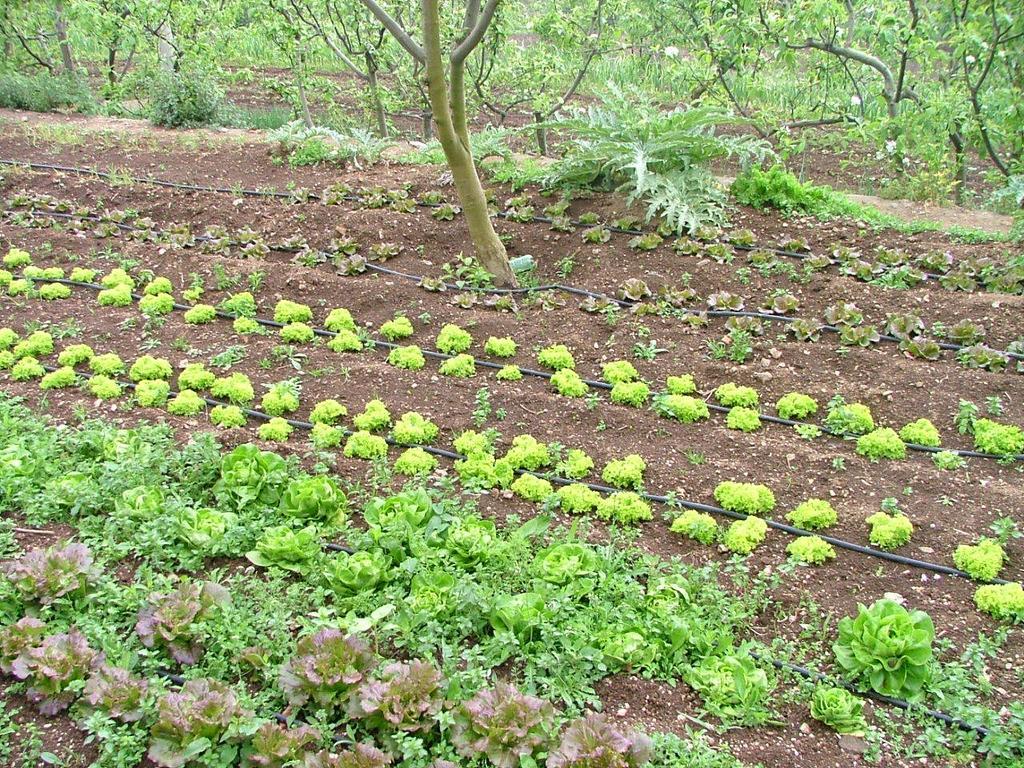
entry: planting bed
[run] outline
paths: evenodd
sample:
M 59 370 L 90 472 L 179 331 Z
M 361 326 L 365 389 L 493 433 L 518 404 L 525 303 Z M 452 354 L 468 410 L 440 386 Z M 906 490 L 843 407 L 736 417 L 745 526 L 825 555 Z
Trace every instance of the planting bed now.
M 656 736 L 652 765 L 733 765 L 726 749 L 745 765 L 953 764 L 1017 765 L 1024 717 L 1022 608 L 1001 622 L 974 605 L 979 582 L 1024 579 L 1024 547 L 1014 525 L 1024 520 L 1024 447 L 1012 427 L 1024 424 L 1024 302 L 1019 245 L 957 243 L 940 234 L 915 235 L 735 211 L 734 229 L 751 229 L 755 248 L 808 249 L 750 260 L 750 250 L 724 248 L 729 232 L 673 248 L 673 237 L 647 251 L 630 244 L 637 233 L 609 231 L 606 242 L 585 242 L 586 223 L 561 232 L 531 217 L 512 191 L 496 190 L 511 253 L 535 258 L 534 284 L 582 288 L 604 299 L 556 288 L 496 298 L 479 287 L 458 255 L 468 249 L 460 218 L 446 221 L 386 190 L 454 198 L 435 168 L 380 166 L 358 171 L 284 170 L 255 146 L 230 142 L 187 153 L 167 134 L 62 147 L 34 145 L 13 130 L 0 141 L 0 158 L 119 171 L 115 178 L 5 167 L 0 253 L 24 251 L 4 266 L 26 291 L 0 289 L 0 323 L 23 340 L 43 329 L 55 342 L 37 358 L 49 374 L 74 344 L 121 357 L 120 396 L 96 399 L 87 355 L 74 362 L 69 387 L 41 388 L 39 376 L 15 375 L 17 352 L 1 372 L 0 431 L 9 447 L 47 455 L 37 418 L 75 427 L 85 416 L 131 430 L 159 421 L 171 427 L 168 443 L 141 432 L 137 461 L 110 453 L 103 476 L 113 499 L 60 500 L 48 472 L 5 467 L 0 501 L 11 538 L 8 563 L 33 549 L 84 540 L 104 573 L 49 605 L 0 586 L 3 625 L 32 614 L 61 632 L 80 622 L 91 646 L 150 681 L 140 720 L 122 724 L 84 700 L 50 718 L 37 713 L 17 664 L 3 680 L 5 708 L 24 729 L 12 747 L 54 753 L 69 766 L 107 759 L 120 738 L 127 755 L 148 750 L 159 697 L 189 678 L 214 678 L 233 686 L 258 719 L 310 723 L 335 753 L 371 739 L 403 765 L 491 764 L 459 743 L 460 703 L 500 678 L 554 702 L 560 712 L 533 749 L 539 764 L 558 764 L 558 724 L 600 706 L 612 728 L 700 740 L 695 746 Z M 315 561 L 287 564 L 254 547 L 268 525 L 306 526 L 256 497 L 241 506 L 224 542 L 175 538 L 170 518 L 179 506 L 226 508 L 219 453 L 250 443 L 336 477 L 349 497 L 349 520 L 315 520 L 313 549 L 331 543 Z M 380 659 L 429 660 L 450 680 L 409 726 L 348 704 L 345 714 L 286 695 L 277 674 L 313 629 L 338 628 L 367 637 Z M 340 548 L 387 552 L 389 532 L 364 505 L 398 491 L 408 479 L 386 469 L 413 443 L 434 454 L 436 469 L 412 482 L 432 489 L 438 519 L 453 527 L 468 504 L 497 525 L 495 555 L 457 564 L 437 524 L 396 558 L 392 582 L 346 595 L 324 576 Z M 932 617 L 936 665 L 922 694 L 906 713 L 842 666 L 833 650 L 839 620 L 884 597 Z M 200 618 L 205 657 L 185 664 L 135 631 L 136 610 L 171 587 L 167 573 L 221 581 L 231 589 L 237 612 Z M 238 428 L 218 429 L 209 416 L 228 399 L 200 386 L 200 413 L 175 415 L 161 399 L 144 408 L 128 369 L 145 354 L 168 361 L 171 400 L 187 363 L 202 363 L 215 376 L 244 375 L 254 387 Z M 407 439 L 396 429 L 369 430 L 391 439 L 385 463 L 347 455 L 365 405 L 382 400 L 393 423 L 415 411 L 438 428 Z M 865 695 L 869 727 L 840 736 L 809 713 L 815 687 L 809 671 Z M 512 463 L 517 473 L 482 489 L 467 470 L 467 429 L 489 434 L 498 463 L 519 435 L 532 435 L 544 456 Z M 794 565 L 786 549 L 812 532 L 792 511 L 811 498 L 829 502 L 837 519 L 818 533 L 833 544 L 835 557 L 818 566 Z M 125 180 L 131 174 L 231 188 L 324 189 L 343 181 L 355 197 L 337 202 L 180 190 Z M 527 637 L 489 624 L 503 590 L 540 593 L 550 612 Z M 191 748 L 210 766 L 256 759 L 248 717 Z M 578 539 L 597 557 L 560 583 L 537 577 L 536 550 Z M 165 509 L 127 514 L 121 491 L 145 482 L 145 467 L 167 481 Z M 330 399 L 347 407 L 335 445 L 312 444 L 315 405 Z M 985 538 L 1002 539 L 1003 567 L 981 577 L 957 549 Z M 439 609 L 415 577 L 453 572 L 464 590 Z M 771 523 L 763 542 L 745 556 L 731 526 L 748 512 Z M 709 511 L 719 530 L 702 544 L 673 523 L 688 509 Z M 575 221 L 595 212 L 607 225 L 624 213 L 614 199 L 575 200 L 565 214 Z M 572 514 L 552 491 L 575 481 L 599 489 L 584 514 Z M 665 569 L 684 575 L 694 593 L 662 605 L 651 595 Z M 722 482 L 764 484 L 774 502 L 757 509 L 734 501 Z M 916 268 L 926 257 L 934 275 L 903 287 L 879 245 Z M 782 424 L 776 402 L 793 391 L 812 397 L 818 410 Z M 361 350 L 339 351 L 330 311 L 349 310 Z M 939 446 L 884 434 L 922 419 L 938 428 Z M 94 472 L 90 451 L 53 451 L 59 473 Z M 913 524 L 909 541 L 889 540 L 865 521 L 877 515 Z M 231 296 L 250 291 L 255 328 L 239 333 Z M 838 418 L 844 403 L 868 406 L 874 424 L 861 431 Z M 703 622 L 666 641 L 655 624 L 693 613 Z M 695 641 L 719 623 L 736 631 L 728 652 Z M 304 322 L 313 340 L 282 340 L 275 317 Z M 420 369 L 397 367 L 394 348 L 416 345 L 426 357 Z M 118 268 L 133 278 L 122 307 L 107 305 Z M 299 401 L 279 414 L 264 393 L 280 384 Z M 627 360 L 650 391 L 612 384 Z M 559 463 L 574 448 L 594 461 L 576 476 Z M 579 380 L 555 371 L 558 344 L 567 345 Z M 776 313 L 776 320 L 703 315 L 707 309 Z M 448 375 L 458 353 L 477 359 L 472 377 Z M 292 421 L 286 440 L 266 439 L 274 415 Z M 166 458 L 207 432 L 221 444 Z M 198 325 L 187 309 L 198 303 L 225 310 Z M 913 337 L 857 343 L 857 328 L 906 336 Z M 410 320 L 411 336 L 385 339 L 398 314 Z M 713 406 L 690 424 L 672 408 Z M 513 354 L 498 358 L 489 338 L 514 340 Z M 995 448 L 983 436 L 994 421 L 1008 437 Z M 532 540 L 510 532 L 545 515 Z M 534 215 L 556 201 L 527 190 Z M 631 481 L 608 463 L 644 464 Z M 626 499 L 650 509 L 648 521 L 627 514 Z M 765 670 L 775 687 L 761 698 L 756 670 Z M 904 458 L 872 457 L 875 439 Z M 385 260 L 370 258 L 382 242 L 399 248 Z M 172 298 L 161 299 L 153 277 L 167 278 Z M 994 272 L 1006 278 L 1002 291 L 984 290 Z M 497 373 L 506 364 L 523 369 L 517 382 Z M 923 337 L 948 347 L 922 357 Z M 633 630 L 641 648 L 613 646 Z M 708 671 L 722 654 L 739 666 Z M 807 254 L 833 260 L 805 271 Z M 793 317 L 815 332 L 798 341 Z M 19 657 L 8 635 L 1 662 Z M 173 764 L 160 746 L 148 760 Z M 247 646 L 266 643 L 255 665 Z M 873 260 L 858 266 L 843 247 Z M 941 280 L 949 271 L 975 281 Z

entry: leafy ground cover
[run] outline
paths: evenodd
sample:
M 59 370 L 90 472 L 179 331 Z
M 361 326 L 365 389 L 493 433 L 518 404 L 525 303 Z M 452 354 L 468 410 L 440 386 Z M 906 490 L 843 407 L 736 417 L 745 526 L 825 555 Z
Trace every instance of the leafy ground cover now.
M 999 370 L 912 354 L 894 345 L 843 343 L 836 333 L 801 342 L 771 320 L 758 328 L 678 311 L 687 301 L 658 289 L 694 289 L 698 305 L 788 308 L 790 294 L 802 314 L 880 329 L 911 311 L 934 333 L 1004 350 L 1019 339 L 1020 296 L 1011 291 L 953 290 L 932 279 L 904 286 L 840 272 L 765 269 L 708 241 L 692 254 L 666 240 L 648 250 L 609 228 L 605 243 L 516 218 L 556 202 L 533 194 L 511 205 L 501 225 L 516 249 L 534 256 L 536 283 L 563 282 L 640 300 L 634 311 L 553 292 L 526 293 L 504 304 L 374 271 L 344 270 L 345 259 L 378 251 L 388 269 L 473 286 L 479 280 L 449 221 L 422 208 L 406 214 L 387 191 L 410 183 L 410 198 L 440 191 L 429 171 L 375 167 L 346 179 L 353 188 L 381 186 L 379 207 L 188 193 L 72 176 L 16 173 L 5 182 L 2 348 L 3 514 L 3 721 L 13 764 L 135 764 L 284 765 L 306 751 L 305 765 L 383 764 L 378 749 L 402 765 L 587 765 L 586 749 L 611 748 L 621 764 L 687 765 L 1012 764 L 1021 733 L 1020 546 L 1020 461 L 898 450 L 906 443 L 1017 453 L 1021 378 L 1012 358 Z M 836 221 L 821 223 L 743 208 L 733 219 L 763 244 L 805 239 L 812 255 L 830 253 L 835 241 L 866 253 L 881 244 L 920 259 L 940 249 L 955 266 L 980 257 L 1007 268 L 1019 254 L 1006 244 L 966 245 L 934 233 L 913 236 Z M 241 147 L 211 149 L 194 175 L 223 185 L 325 188 L 339 181 L 315 169 L 287 173 Z M 874 557 L 765 526 L 763 520 L 788 522 L 823 536 L 969 572 L 974 579 Z M 101 219 L 74 227 L 28 214 L 16 199 L 47 194 L 66 212 L 88 205 Z M 152 151 L 80 146 L 58 159 L 92 157 L 143 173 Z M 541 377 L 497 375 L 508 364 L 606 384 L 569 398 Z M 610 223 L 626 213 L 602 197 L 572 203 L 566 213 Z M 157 242 L 119 230 L 117 209 L 177 236 Z M 700 517 L 641 494 L 719 506 L 751 518 Z M 340 255 L 337 262 L 266 247 L 299 238 Z M 468 377 L 447 375 L 430 351 L 442 348 L 473 363 Z M 53 160 L 51 151 L 4 136 L 2 152 Z M 103 291 L 49 289 L 60 276 L 103 282 Z M 989 730 L 980 736 L 927 716 L 927 707 Z M 242 319 L 277 318 L 286 330 L 209 314 L 217 306 Z M 908 713 L 863 696 L 872 692 L 909 699 Z M 372 348 L 367 340 L 386 338 L 425 357 Z M 773 660 L 828 675 L 818 684 Z M 699 404 L 733 409 L 739 427 Z M 776 413 L 808 422 L 795 428 L 767 420 Z M 191 240 L 213 226 L 215 241 Z

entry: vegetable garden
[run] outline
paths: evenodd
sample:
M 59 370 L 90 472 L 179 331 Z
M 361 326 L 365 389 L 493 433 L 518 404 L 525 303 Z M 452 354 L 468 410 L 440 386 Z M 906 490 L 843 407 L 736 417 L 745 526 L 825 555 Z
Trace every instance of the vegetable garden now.
M 500 287 L 475 256 L 460 199 L 436 166 L 294 167 L 274 161 L 260 144 L 201 133 L 202 151 L 183 146 L 177 133 L 81 133 L 72 144 L 34 141 L 30 130 L 1 137 L 0 302 L 0 759 L 10 765 L 316 768 L 531 768 L 918 765 L 1019 766 L 1024 758 L 1024 590 L 1024 409 L 1024 265 L 1019 244 L 745 206 L 743 182 L 734 186 L 727 225 L 676 226 L 603 192 L 560 196 L 533 184 L 488 183 L 488 216 L 517 270 L 518 287 Z

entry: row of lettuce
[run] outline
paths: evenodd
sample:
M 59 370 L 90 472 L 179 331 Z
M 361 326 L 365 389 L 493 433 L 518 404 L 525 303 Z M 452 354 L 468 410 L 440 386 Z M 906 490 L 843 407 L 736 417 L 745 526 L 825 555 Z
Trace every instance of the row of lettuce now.
M 824 433 L 856 438 L 856 452 L 873 460 L 906 458 L 907 445 L 942 448 L 942 436 L 932 421 L 924 417 L 896 429 L 876 425 L 868 405 L 845 402 L 839 395 L 830 401 L 821 427 L 806 421 L 822 408 L 815 398 L 793 391 L 778 399 L 774 406 L 778 417 L 799 421 L 800 436 L 811 439 Z M 667 377 L 663 391 L 655 391 L 628 360 L 615 360 L 601 365 L 601 378 L 613 403 L 636 408 L 648 407 L 664 418 L 690 424 L 711 417 L 691 374 Z M 81 344 L 66 352 L 60 370 L 45 374 L 36 358 L 48 346 L 42 333 L 37 334 L 38 344 L 20 341 L 13 328 L 0 329 L 0 368 L 10 369 L 16 381 L 40 377 L 45 387 L 73 386 L 77 381 L 74 366 L 87 363 L 100 380 L 88 383 L 96 397 L 111 399 L 121 394 L 110 374 L 120 371 L 115 359 L 107 366 L 105 356 L 93 364 L 93 349 Z M 274 322 L 283 324 L 278 333 L 284 343 L 298 345 L 314 342 L 318 331 L 331 334 L 326 346 L 335 352 L 358 352 L 374 346 L 373 340 L 345 308 L 330 309 L 319 328 L 312 325 L 314 314 L 309 306 L 282 298 L 273 309 Z M 205 324 L 218 319 L 218 311 L 236 316 L 232 328 L 243 335 L 268 332 L 257 318 L 257 305 L 250 292 L 230 295 L 217 306 L 197 302 L 183 314 L 186 324 Z M 763 426 L 759 393 L 753 387 L 727 382 L 712 390 L 715 398 L 727 410 L 726 427 L 745 432 L 755 432 Z M 548 371 L 553 390 L 567 397 L 581 398 L 592 394 L 592 384 L 578 374 L 572 351 L 562 343 L 539 349 L 536 362 Z M 973 433 L 975 451 L 1009 458 L 1024 452 L 1024 429 L 981 417 L 958 425 L 962 431 Z M 447 356 L 438 369 L 442 375 L 464 378 L 477 375 L 476 359 L 467 352 L 475 342 L 470 332 L 452 323 L 443 326 L 434 339 L 435 350 Z M 249 406 L 256 400 L 250 380 L 240 373 L 230 382 L 215 382 L 213 376 L 199 363 L 191 365 L 179 389 L 198 391 L 214 386 L 213 396 L 228 399 L 234 406 Z M 153 276 L 143 287 L 138 303 L 144 315 L 160 317 L 175 310 L 170 279 Z M 98 301 L 104 306 L 130 306 L 137 281 L 120 268 L 102 276 Z M 34 267 L 25 251 L 12 250 L 4 259 L 12 266 L 23 266 L 30 276 L 6 283 L 9 292 L 14 281 L 16 296 L 34 280 L 63 279 L 66 271 L 59 267 Z M 423 349 L 415 344 L 392 348 L 387 363 L 402 369 L 421 370 L 427 365 Z M 380 336 L 394 343 L 408 338 L 416 332 L 411 319 L 399 314 L 379 327 Z M 490 337 L 482 344 L 485 355 L 504 361 L 516 356 L 519 346 L 512 337 Z M 291 410 L 278 407 L 280 387 L 264 395 L 263 409 L 274 416 L 297 410 L 298 394 L 292 385 Z M 217 410 L 211 415 L 219 425 L 238 426 L 244 419 L 238 407 Z M 51 282 L 38 288 L 40 298 L 60 298 L 72 295 L 69 286 Z M 495 371 L 497 381 L 514 382 L 523 379 L 523 370 L 511 362 Z M 171 405 L 174 410 L 197 412 L 203 408 L 198 398 L 187 393 Z M 955 468 L 962 464 L 955 451 L 939 451 L 933 457 L 938 467 Z M 91 283 L 99 277 L 97 270 L 76 266 L 69 275 L 72 280 Z M 161 405 L 168 393 L 159 385 L 145 385 L 144 398 Z M 290 434 L 286 424 L 279 422 L 264 427 L 269 439 Z M 8 278 L 0 273 L 0 284 Z
M 751 576 L 743 567 L 696 568 L 643 555 L 628 545 L 588 543 L 584 530 L 551 530 L 546 516 L 499 529 L 460 500 L 416 485 L 389 497 L 298 470 L 296 462 L 246 444 L 224 455 L 208 436 L 179 449 L 160 427 L 121 429 L 93 421 L 74 428 L 51 425 L 4 399 L 0 414 L 6 446 L 0 505 L 23 511 L 30 523 L 69 522 L 84 542 L 30 551 L 4 563 L 0 670 L 24 683 L 26 695 L 47 715 L 67 710 L 87 725 L 94 712 L 133 729 L 155 763 L 173 768 L 220 755 L 240 755 L 250 765 L 281 766 L 300 758 L 309 766 L 385 765 L 389 756 L 408 766 L 540 764 L 583 767 L 602 754 L 627 767 L 646 763 L 651 742 L 586 709 L 598 703 L 593 684 L 618 671 L 670 682 L 680 678 L 699 694 L 705 711 L 727 724 L 759 725 L 777 719 L 776 676 L 751 643 L 740 641 L 752 619 L 770 605 L 771 578 Z M 929 703 L 941 693 L 944 680 L 929 617 L 885 598 L 841 621 L 832 648 L 838 682 L 805 689 L 811 715 L 844 734 L 869 730 L 862 701 L 843 686 Z M 154 566 L 197 571 L 214 554 L 237 557 L 270 530 L 280 543 L 247 551 L 250 561 L 266 567 L 271 590 L 284 603 L 301 593 L 303 611 L 268 625 L 251 625 L 282 606 L 254 610 L 249 600 L 262 581 L 240 571 L 225 581 L 161 574 Z M 97 565 L 128 554 L 142 557 L 135 581 L 128 585 Z M 1001 730 L 981 745 L 995 756 L 1013 754 Z M 323 753 L 325 735 L 342 730 L 350 748 Z M 324 551 L 323 537 L 347 541 L 353 553 Z M 188 679 L 179 691 L 161 672 L 179 670 Z M 70 499 L 57 490 L 68 475 L 76 478 Z M 365 530 L 349 520 L 360 497 Z M 288 725 L 272 722 L 269 714 L 287 706 Z M 1016 712 L 1002 725 L 1019 729 L 1024 712 Z M 497 669 L 516 669 L 516 680 L 503 679 Z M 970 702 L 974 718 L 989 711 Z

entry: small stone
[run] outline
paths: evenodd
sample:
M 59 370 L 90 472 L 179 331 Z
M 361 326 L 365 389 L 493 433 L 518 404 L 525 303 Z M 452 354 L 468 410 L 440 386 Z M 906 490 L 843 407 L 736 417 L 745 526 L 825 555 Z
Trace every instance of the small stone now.
M 771 381 L 773 378 L 773 374 L 769 372 L 763 371 L 753 372 L 752 376 L 757 380 L 765 383 Z

